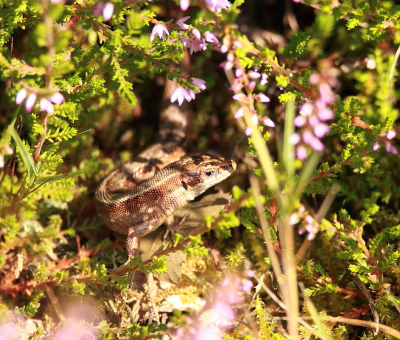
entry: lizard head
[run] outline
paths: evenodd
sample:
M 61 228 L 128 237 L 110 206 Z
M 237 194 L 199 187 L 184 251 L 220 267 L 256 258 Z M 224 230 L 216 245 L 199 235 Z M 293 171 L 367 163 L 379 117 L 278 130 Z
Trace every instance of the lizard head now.
M 236 169 L 236 163 L 232 160 L 205 154 L 201 154 L 197 155 L 183 157 L 179 162 L 181 173 L 181 184 L 190 196 L 196 197 L 209 188 L 229 177 Z

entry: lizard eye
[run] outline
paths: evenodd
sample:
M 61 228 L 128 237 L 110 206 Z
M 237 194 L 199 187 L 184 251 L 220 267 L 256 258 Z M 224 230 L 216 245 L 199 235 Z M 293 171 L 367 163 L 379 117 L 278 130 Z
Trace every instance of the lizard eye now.
M 206 176 L 210 176 L 214 173 L 212 171 L 209 171 L 205 172 Z

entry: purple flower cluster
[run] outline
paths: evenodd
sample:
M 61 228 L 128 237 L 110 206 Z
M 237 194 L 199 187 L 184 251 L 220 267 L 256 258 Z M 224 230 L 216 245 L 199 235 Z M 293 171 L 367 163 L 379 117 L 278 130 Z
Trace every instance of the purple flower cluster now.
M 188 25 L 183 23 L 191 17 L 187 16 L 177 20 L 176 25 L 186 32 L 190 27 L 190 31 L 191 36 L 182 38 L 178 41 L 183 44 L 183 49 L 187 48 L 190 50 L 190 54 L 197 52 L 202 51 L 207 49 L 207 42 L 215 44 L 219 44 L 218 40 L 213 33 L 209 32 L 205 32 L 203 37 L 199 30 Z M 160 39 L 165 40 L 169 34 L 169 32 L 166 26 L 158 22 L 154 27 L 150 36 L 150 41 L 154 40 L 155 36 L 158 36 Z
M 268 77 L 265 73 L 261 74 L 256 70 L 251 70 L 246 73 L 239 63 L 235 61 L 234 55 L 230 53 L 228 56 L 228 61 L 222 65 L 225 69 L 229 69 L 236 65 L 236 69 L 234 73 L 236 78 L 232 84 L 230 89 L 234 91 L 238 91 L 244 88 L 248 94 L 240 93 L 233 96 L 233 98 L 241 103 L 241 105 L 245 105 L 249 106 L 252 116 L 252 122 L 254 126 L 257 126 L 259 121 L 264 125 L 270 127 L 276 127 L 273 121 L 267 117 L 259 117 L 258 113 L 255 110 L 253 105 L 255 101 L 262 103 L 266 103 L 270 102 L 270 98 L 262 93 L 253 94 L 252 92 L 256 85 L 255 79 L 261 78 L 260 84 L 265 84 Z M 233 117 L 237 119 L 243 117 L 244 113 L 242 106 Z M 251 127 L 246 127 L 245 133 L 248 137 L 251 132 Z
M 64 96 L 58 92 L 55 92 L 48 97 L 42 97 L 39 102 L 39 106 L 41 110 L 46 112 L 50 114 L 54 114 L 54 108 L 53 104 L 61 104 L 64 100 Z M 17 105 L 21 104 L 25 99 L 25 108 L 28 114 L 30 113 L 37 99 L 37 95 L 34 91 L 29 92 L 24 87 L 17 93 L 15 101 Z
M 178 328 L 173 340 L 222 340 L 224 337 L 222 330 L 231 329 L 237 316 L 236 306 L 242 303 L 244 294 L 250 292 L 254 284 L 247 278 L 241 278 L 236 274 L 230 273 L 224 278 L 214 292 L 211 299 L 206 304 L 202 314 L 197 319 L 193 318 L 188 318 L 189 328 Z M 245 274 L 248 278 L 254 276 L 254 272 L 247 270 Z
M 200 93 L 201 90 L 205 90 L 206 88 L 205 84 L 207 83 L 203 80 L 198 78 L 191 78 L 191 80 L 192 84 L 198 87 L 200 89 L 198 91 L 194 91 L 190 89 L 186 89 L 186 88 L 182 86 L 178 86 L 174 91 L 171 96 L 171 103 L 178 101 L 180 107 L 185 99 L 189 102 L 193 99 L 195 99 L 195 94 Z
M 306 145 L 317 151 L 321 151 L 325 148 L 320 139 L 331 130 L 326 121 L 334 119 L 334 114 L 330 107 L 330 106 L 335 100 L 334 94 L 331 88 L 335 88 L 338 84 L 336 77 L 336 70 L 332 68 L 323 70 L 322 72 L 312 74 L 309 79 L 310 84 L 317 86 L 318 99 L 314 102 L 307 102 L 303 104 L 298 115 L 294 120 L 294 125 L 301 129 L 290 137 L 290 141 L 293 145 L 297 145 L 296 150 L 297 158 L 304 160 L 307 156 L 307 150 Z
M 236 39 L 234 39 L 230 36 L 226 35 L 223 39 L 223 43 L 220 49 L 221 53 L 227 53 L 227 60 L 219 65 L 227 71 L 234 70 L 235 79 L 231 83 L 230 90 L 237 93 L 232 98 L 240 102 L 241 106 L 234 116 L 237 119 L 243 117 L 244 113 L 243 107 L 248 107 L 252 115 L 251 119 L 254 126 L 257 126 L 259 122 L 268 127 L 275 127 L 275 123 L 268 117 L 260 117 L 257 112 L 254 106 L 255 102 L 264 103 L 270 102 L 270 98 L 263 93 L 253 93 L 258 81 L 261 86 L 264 86 L 268 80 L 268 74 L 264 72 L 259 72 L 258 68 L 256 67 L 250 70 L 243 68 L 235 54 L 234 50 L 242 47 L 242 43 Z M 251 127 L 247 126 L 244 133 L 248 136 L 251 134 Z
M 150 36 L 150 41 L 152 42 L 157 34 L 158 38 L 159 36 L 159 39 L 165 40 L 169 34 L 169 32 L 167 28 L 163 25 L 162 24 L 158 24 L 156 25 L 155 25 Z
M 179 40 L 182 44 L 184 49 L 186 48 L 190 50 L 191 56 L 195 52 L 206 50 L 207 46 L 206 41 L 215 44 L 219 44 L 218 40 L 213 33 L 209 32 L 205 32 L 203 37 L 198 29 L 194 28 L 191 30 L 192 36 L 190 37 L 185 37 Z M 186 30 L 188 26 L 183 24 L 183 21 L 187 20 L 190 17 L 185 17 L 181 19 L 176 23 L 183 29 Z M 178 22 L 181 21 L 180 24 Z
M 222 9 L 226 9 L 231 7 L 231 4 L 227 1 L 229 0 L 205 0 L 205 3 L 209 9 L 213 12 L 217 12 L 220 13 Z M 189 5 L 189 0 L 180 0 L 180 6 L 182 11 L 186 11 L 188 9 Z
M 105 20 L 108 21 L 111 19 L 114 11 L 114 4 L 111 2 L 107 2 L 105 3 L 101 1 L 99 2 L 98 2 L 93 12 L 94 17 L 98 17 L 101 13 L 102 14 Z
M 393 130 L 388 130 L 386 135 L 386 139 L 388 139 L 382 143 L 386 145 L 385 146 L 386 152 L 391 153 L 395 155 L 398 155 L 398 151 L 397 150 L 389 141 L 396 137 L 396 132 Z M 373 150 L 376 151 L 379 149 L 380 145 L 378 141 L 376 142 L 375 142 L 373 146 Z
M 308 233 L 307 239 L 310 240 L 314 239 L 319 228 L 319 225 L 315 219 L 308 213 L 303 205 L 301 205 L 298 209 L 298 211 L 294 213 L 290 216 L 289 223 L 290 225 L 294 225 L 302 221 L 304 221 L 303 222 L 299 229 L 298 233 L 301 235 L 305 232 L 309 232 Z

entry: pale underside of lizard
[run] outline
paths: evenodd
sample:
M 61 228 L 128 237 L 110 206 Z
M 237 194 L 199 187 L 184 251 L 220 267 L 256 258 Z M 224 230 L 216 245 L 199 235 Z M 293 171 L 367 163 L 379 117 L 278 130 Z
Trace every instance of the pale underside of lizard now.
M 132 161 L 115 170 L 105 178 L 96 191 L 94 199 L 97 211 L 104 223 L 111 229 L 119 233 L 127 235 L 126 245 L 129 257 L 134 257 L 138 255 L 139 243 L 140 238 L 146 235 L 160 226 L 177 210 L 209 188 L 227 178 L 236 168 L 235 162 L 226 158 L 204 155 L 185 156 L 185 151 L 180 145 L 184 139 L 187 122 L 187 114 L 185 110 L 175 105 L 170 104 L 161 112 L 160 119 L 159 143 L 154 144 L 142 152 Z M 173 84 L 168 82 L 165 91 L 167 98 L 172 92 Z

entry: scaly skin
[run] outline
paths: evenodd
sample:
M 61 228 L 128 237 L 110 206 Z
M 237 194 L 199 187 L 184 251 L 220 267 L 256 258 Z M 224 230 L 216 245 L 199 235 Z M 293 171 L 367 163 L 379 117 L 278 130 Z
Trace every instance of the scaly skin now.
M 233 160 L 207 155 L 196 155 L 184 157 L 168 165 L 157 172 L 151 177 L 139 183 L 135 182 L 136 186 L 130 185 L 129 173 L 126 169 L 126 165 L 110 174 L 101 184 L 95 194 L 95 202 L 98 213 L 105 224 L 111 229 L 119 233 L 127 235 L 126 245 L 129 256 L 133 257 L 138 255 L 139 239 L 157 228 L 170 216 L 177 210 L 209 188 L 222 181 L 235 171 L 237 165 Z

